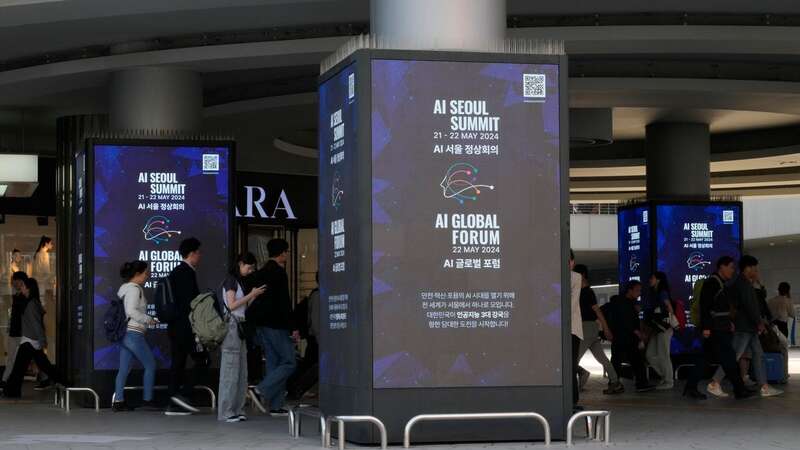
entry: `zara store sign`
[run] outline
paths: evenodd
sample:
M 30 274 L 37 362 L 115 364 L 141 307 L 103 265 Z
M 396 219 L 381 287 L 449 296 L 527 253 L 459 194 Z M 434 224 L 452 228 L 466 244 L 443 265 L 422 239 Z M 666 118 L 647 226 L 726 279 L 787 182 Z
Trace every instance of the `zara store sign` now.
M 237 221 L 249 223 L 286 225 L 300 227 L 317 227 L 317 176 L 275 174 L 250 172 L 237 172 L 237 197 L 235 214 Z

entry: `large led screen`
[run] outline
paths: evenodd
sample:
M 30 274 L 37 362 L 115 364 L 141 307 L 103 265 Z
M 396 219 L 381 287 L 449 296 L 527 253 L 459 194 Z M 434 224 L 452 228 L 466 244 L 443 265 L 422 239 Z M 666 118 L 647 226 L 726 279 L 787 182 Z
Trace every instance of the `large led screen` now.
M 357 217 L 359 185 L 356 174 L 358 157 L 356 153 L 357 111 L 355 63 L 352 63 L 323 83 L 319 90 L 319 133 L 320 167 L 319 190 L 320 290 L 322 322 L 325 328 L 321 331 L 323 343 L 320 356 L 320 381 L 326 384 L 344 386 L 354 386 L 357 382 L 355 377 L 358 370 L 359 341 L 356 334 L 359 323 L 356 294 L 359 265 L 356 252 L 360 235 Z M 368 179 L 364 184 L 368 187 Z
M 561 277 L 562 273 L 559 108 L 558 65 L 427 61 L 373 60 L 371 64 L 373 329 L 373 387 L 389 388 L 562 385 Z
M 657 224 L 657 270 L 666 273 L 670 284 L 673 299 L 681 299 L 689 310 L 691 303 L 692 288 L 695 282 L 711 275 L 715 270 L 717 260 L 723 256 L 730 256 L 738 260 L 741 254 L 742 237 L 741 206 L 735 203 L 698 205 L 662 204 L 656 206 Z M 679 333 L 673 341 L 672 353 L 683 353 L 688 351 L 699 350 L 700 346 L 695 334 L 690 330 L 683 333 Z
M 150 263 L 151 277 L 144 287 L 148 303 L 148 314 L 155 315 L 153 296 L 158 279 L 166 276 L 181 260 L 178 250 L 180 240 L 194 236 L 202 242 L 202 258 L 197 276 L 200 289 L 216 289 L 226 274 L 230 258 L 230 210 L 229 193 L 230 186 L 229 147 L 215 147 L 119 145 L 94 145 L 92 150 L 93 172 L 93 211 L 94 367 L 98 370 L 113 370 L 118 368 L 119 358 L 118 346 L 107 341 L 103 329 L 103 316 L 122 283 L 118 270 L 123 262 L 139 259 Z M 165 323 L 147 332 L 147 339 L 152 348 L 159 368 L 168 368 L 171 362 Z
M 646 281 L 651 273 L 651 231 L 648 205 L 621 209 L 618 212 L 619 282 L 621 289 L 629 280 Z

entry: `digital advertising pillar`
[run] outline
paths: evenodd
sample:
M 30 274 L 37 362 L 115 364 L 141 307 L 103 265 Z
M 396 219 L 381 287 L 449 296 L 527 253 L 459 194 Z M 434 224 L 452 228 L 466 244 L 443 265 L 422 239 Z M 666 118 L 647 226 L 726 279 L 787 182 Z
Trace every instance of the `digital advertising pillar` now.
M 414 415 L 430 413 L 539 412 L 549 419 L 556 438 L 563 437 L 565 421 L 572 411 L 569 375 L 569 322 L 567 201 L 566 76 L 565 57 L 553 56 L 360 50 L 323 76 L 320 87 L 320 268 L 322 329 L 320 362 L 321 406 L 324 414 L 370 414 L 385 422 L 393 442 L 401 441 L 403 426 Z M 506 421 L 478 427 L 468 423 L 430 423 L 415 429 L 415 440 L 441 442 L 543 439 L 543 430 L 527 422 Z M 377 443 L 377 434 L 367 426 L 354 426 L 346 437 L 360 443 Z
M 196 272 L 200 290 L 216 289 L 225 276 L 233 255 L 233 143 L 228 141 L 162 141 L 117 139 L 89 140 L 85 152 L 78 155 L 75 178 L 76 247 L 73 257 L 78 283 L 70 307 L 73 342 L 78 342 L 72 359 L 76 372 L 72 374 L 77 385 L 92 387 L 100 392 L 104 402 L 110 402 L 113 380 L 119 365 L 119 346 L 106 340 L 102 319 L 123 281 L 118 272 L 125 261 L 142 260 L 150 265 L 150 279 L 143 285 L 149 315 L 156 316 L 153 298 L 157 282 L 182 261 L 177 247 L 183 238 L 196 237 L 202 242 L 202 260 Z M 158 324 L 147 331 L 146 338 L 152 349 L 159 371 L 169 369 L 171 360 L 166 324 Z M 128 385 L 142 385 L 135 371 Z
M 738 261 L 741 256 L 743 240 L 742 203 L 735 201 L 713 201 L 708 202 L 650 202 L 625 206 L 618 210 L 619 262 L 619 277 L 620 287 L 630 280 L 640 280 L 646 288 L 653 273 L 657 271 L 664 272 L 667 276 L 673 300 L 681 300 L 686 308 L 687 328 L 674 333 L 671 351 L 674 356 L 702 351 L 700 339 L 690 320 L 693 287 L 696 282 L 715 273 L 717 260 L 723 256 L 729 256 Z

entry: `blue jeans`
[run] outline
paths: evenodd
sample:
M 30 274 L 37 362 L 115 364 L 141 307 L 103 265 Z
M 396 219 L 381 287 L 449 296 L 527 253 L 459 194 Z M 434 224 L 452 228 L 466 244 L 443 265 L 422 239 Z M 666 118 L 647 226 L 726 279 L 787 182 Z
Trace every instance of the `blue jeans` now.
M 120 401 L 124 400 L 124 387 L 131 368 L 131 361 L 134 356 L 144 367 L 143 385 L 144 389 L 143 398 L 146 401 L 152 401 L 153 397 L 153 390 L 156 367 L 156 363 L 151 350 L 143 334 L 128 330 L 120 345 L 120 363 L 115 385 L 115 397 L 116 401 Z
M 753 369 L 756 380 L 759 386 L 767 385 L 766 364 L 764 359 L 763 350 L 757 333 L 735 332 L 733 337 L 732 344 L 735 351 L 737 361 L 741 358 L 743 354 L 749 351 L 751 354 L 751 366 Z
M 264 351 L 266 362 L 266 374 L 264 378 L 257 386 L 257 390 L 269 404 L 270 410 L 277 410 L 283 408 L 285 401 L 286 384 L 288 379 L 296 369 L 296 364 L 294 345 L 289 331 L 264 327 L 258 327 L 256 335 L 257 341 Z

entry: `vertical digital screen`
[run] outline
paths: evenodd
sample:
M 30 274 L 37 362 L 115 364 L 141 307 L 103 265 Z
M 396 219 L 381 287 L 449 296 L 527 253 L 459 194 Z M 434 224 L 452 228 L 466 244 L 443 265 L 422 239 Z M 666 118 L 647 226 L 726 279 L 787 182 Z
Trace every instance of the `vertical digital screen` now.
M 373 292 L 373 386 L 385 388 L 562 385 L 561 285 L 559 86 L 558 65 L 459 62 L 375 60 L 371 61 Z
M 320 151 L 319 212 L 320 310 L 323 318 L 321 331 L 323 344 L 320 356 L 320 381 L 326 384 L 344 386 L 355 386 L 358 367 L 359 340 L 356 332 L 359 325 L 356 292 L 358 285 L 358 261 L 356 257 L 357 240 L 360 234 L 357 217 L 359 185 L 357 181 L 356 170 L 358 158 L 356 151 L 357 121 L 357 108 L 355 63 L 351 63 L 321 85 L 319 91 L 319 147 Z
M 229 194 L 230 179 L 229 147 L 94 145 L 93 150 L 93 241 L 94 367 L 98 370 L 118 369 L 119 357 L 118 345 L 106 341 L 103 325 L 103 317 L 111 300 L 115 300 L 122 281 L 118 271 L 125 261 L 142 260 L 150 263 L 151 277 L 144 287 L 149 315 L 156 315 L 152 301 L 157 282 L 182 261 L 177 247 L 182 239 L 196 236 L 202 243 L 202 258 L 197 276 L 200 290 L 216 289 L 224 278 L 229 264 L 230 209 Z M 165 323 L 148 330 L 147 338 L 160 369 L 170 367 L 170 355 Z
M 618 210 L 618 217 L 619 283 L 621 291 L 627 282 L 634 280 L 646 282 L 651 273 L 651 232 L 649 212 L 649 206 L 643 206 L 622 209 Z
M 729 204 L 685 205 L 668 204 L 656 206 L 657 224 L 657 270 L 667 274 L 673 299 L 682 300 L 688 310 L 691 304 L 691 299 L 694 283 L 711 275 L 716 269 L 716 261 L 723 256 L 732 256 L 737 262 L 741 255 L 742 236 L 741 205 L 733 203 Z M 699 349 L 700 345 L 693 331 L 688 329 L 683 333 L 677 333 L 673 343 L 673 353 L 681 353 Z

